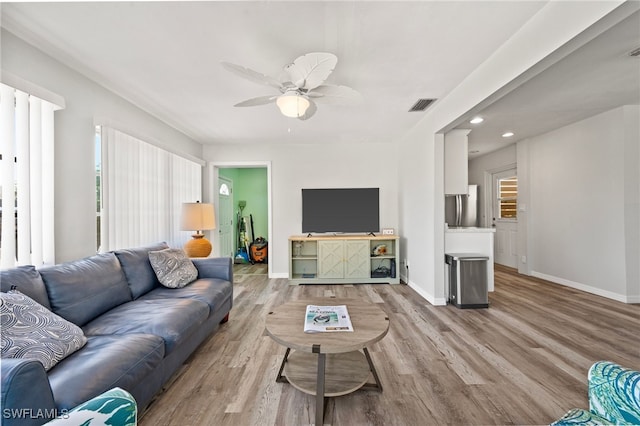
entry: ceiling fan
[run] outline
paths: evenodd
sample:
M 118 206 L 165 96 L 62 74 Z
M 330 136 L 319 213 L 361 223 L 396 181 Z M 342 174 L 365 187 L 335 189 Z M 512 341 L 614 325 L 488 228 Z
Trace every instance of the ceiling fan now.
M 337 61 L 337 57 L 331 53 L 319 52 L 304 54 L 283 68 L 283 76 L 279 79 L 271 77 L 241 66 L 226 62 L 221 63 L 226 70 L 255 83 L 272 87 L 279 90 L 280 94 L 262 96 L 246 100 L 233 106 L 238 107 L 249 107 L 276 103 L 282 114 L 288 117 L 306 120 L 313 116 L 317 110 L 316 103 L 354 105 L 362 101 L 361 95 L 350 87 L 339 85 L 323 84 L 335 68 Z

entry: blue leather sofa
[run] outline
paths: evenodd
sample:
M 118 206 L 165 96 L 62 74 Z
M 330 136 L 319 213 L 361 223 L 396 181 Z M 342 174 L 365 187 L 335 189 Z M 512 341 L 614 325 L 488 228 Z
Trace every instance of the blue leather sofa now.
M 233 263 L 231 258 L 192 259 L 198 271 L 197 280 L 180 289 L 166 288 L 159 283 L 148 258 L 148 251 L 168 248 L 165 243 L 153 246 L 115 251 L 36 270 L 33 266 L 20 267 L 0 272 L 0 287 L 3 292 L 15 288 L 67 320 L 81 327 L 87 339 L 86 345 L 60 362 L 47 372 L 39 361 L 8 358 L 1 361 L 1 390 L 2 424 L 6 426 L 43 424 L 52 419 L 49 415 L 72 408 L 115 387 L 120 387 L 133 395 L 141 412 L 197 347 L 225 321 L 232 306 Z

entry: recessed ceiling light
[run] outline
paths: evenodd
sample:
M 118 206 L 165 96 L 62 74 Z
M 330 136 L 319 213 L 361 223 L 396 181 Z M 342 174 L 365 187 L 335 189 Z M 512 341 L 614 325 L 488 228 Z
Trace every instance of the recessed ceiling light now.
M 501 136 L 505 138 L 506 138 L 514 136 L 514 133 L 509 131 L 510 132 L 506 132 Z
M 478 116 L 479 117 L 475 117 L 472 119 L 470 121 L 471 124 L 478 124 L 484 121 L 484 119 L 483 118 Z

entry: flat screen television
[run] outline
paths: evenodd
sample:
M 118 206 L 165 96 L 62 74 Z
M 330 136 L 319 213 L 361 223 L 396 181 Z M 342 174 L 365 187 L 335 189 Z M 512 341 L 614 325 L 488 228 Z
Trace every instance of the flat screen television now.
M 302 189 L 302 233 L 374 233 L 379 232 L 379 188 L 337 188 L 335 189 Z

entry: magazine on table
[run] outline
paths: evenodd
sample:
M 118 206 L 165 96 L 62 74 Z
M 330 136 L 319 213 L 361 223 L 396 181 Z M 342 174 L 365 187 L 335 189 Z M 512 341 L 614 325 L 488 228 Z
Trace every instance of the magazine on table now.
M 350 318 L 346 305 L 329 306 L 307 305 L 306 310 L 304 330 L 305 333 L 332 332 L 336 332 L 353 331 L 353 327 Z

